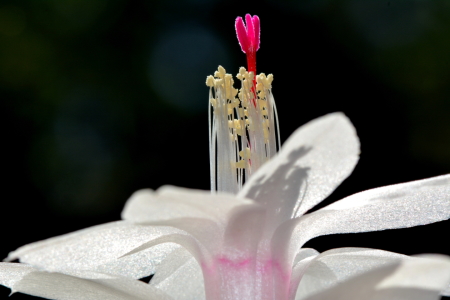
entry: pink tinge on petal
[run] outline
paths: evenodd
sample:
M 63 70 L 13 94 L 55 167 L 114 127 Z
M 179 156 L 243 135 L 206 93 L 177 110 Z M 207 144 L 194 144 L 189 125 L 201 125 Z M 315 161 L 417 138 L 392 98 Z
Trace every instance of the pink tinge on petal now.
M 205 287 L 207 298 L 218 299 L 249 299 L 254 297 L 256 299 L 278 299 L 287 300 L 290 290 L 291 274 L 290 270 L 283 272 L 279 263 L 270 258 L 265 260 L 257 261 L 256 256 L 251 256 L 236 258 L 232 258 L 226 255 L 222 255 L 216 256 L 215 260 L 216 264 L 208 266 L 202 262 L 201 265 L 205 281 Z
M 251 262 L 251 258 L 238 261 L 235 261 L 223 256 L 222 257 L 218 257 L 217 260 L 220 264 L 223 264 L 233 268 L 238 269 L 244 267 L 250 263 Z
M 290 279 L 290 274 L 286 274 L 282 269 L 281 265 L 277 261 L 270 259 L 259 263 L 257 269 L 256 267 L 256 272 L 259 272 L 263 274 L 267 274 L 275 272 L 284 280 Z M 243 268 L 246 268 L 255 260 L 252 258 L 243 259 L 239 260 L 231 259 L 225 256 L 218 256 L 216 259 L 219 264 L 228 268 L 235 269 L 235 270 Z M 207 266 L 202 264 L 205 268 Z
M 268 272 L 274 273 L 274 272 L 280 276 L 280 278 L 286 281 L 290 279 L 290 274 L 285 273 L 282 268 L 280 264 L 276 261 L 272 259 L 266 261 L 257 269 L 263 273 L 270 273 Z
M 247 50 L 249 47 L 250 42 L 247 35 L 247 30 L 241 17 L 237 17 L 239 18 L 236 18 L 235 25 L 237 37 L 242 50 L 245 53 L 247 53 Z
M 252 19 L 253 23 L 254 31 L 254 42 L 253 44 L 255 48 L 255 51 L 259 50 L 260 46 L 260 21 L 258 16 L 256 15 L 254 15 Z

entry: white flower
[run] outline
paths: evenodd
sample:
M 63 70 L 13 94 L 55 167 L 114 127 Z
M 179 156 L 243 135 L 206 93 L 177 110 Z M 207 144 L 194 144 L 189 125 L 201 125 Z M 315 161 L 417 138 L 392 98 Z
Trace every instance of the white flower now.
M 0 270 L 2 284 L 10 286 L 13 290 L 56 299 L 99 299 L 86 295 L 86 289 L 92 290 L 92 295 L 103 293 L 114 295 L 102 299 L 136 299 L 137 295 L 129 296 L 124 292 L 132 285 L 133 280 L 149 275 L 158 267 L 150 287 L 134 281 L 133 288 L 139 293 L 148 293 L 148 300 L 157 295 L 152 286 L 160 289 L 159 299 L 164 299 L 163 292 L 176 299 L 203 299 L 222 299 L 314 299 L 335 290 L 344 296 L 347 289 L 351 294 L 365 291 L 377 296 L 392 293 L 411 296 L 411 284 L 421 291 L 436 296 L 450 282 L 450 264 L 448 258 L 414 259 L 381 250 L 345 248 L 332 250 L 319 254 L 315 250 L 300 248 L 308 239 L 325 234 L 368 231 L 415 226 L 448 219 L 450 214 L 450 175 L 374 189 L 356 194 L 309 214 L 304 213 L 332 192 L 351 172 L 357 160 L 359 143 L 352 125 L 343 114 L 335 113 L 313 120 L 296 131 L 283 146 L 279 154 L 258 170 L 245 185 L 237 196 L 184 189 L 167 186 L 156 191 L 142 190 L 135 193 L 127 203 L 122 215 L 124 220 L 94 227 L 25 246 L 11 253 L 7 259 L 19 259 L 24 264 L 2 264 Z M 415 274 L 413 279 L 405 279 L 407 274 Z M 64 274 L 46 273 L 42 270 Z M 418 280 L 424 276 L 430 280 Z
M 210 101 L 214 109 L 214 118 L 211 124 L 212 180 L 213 193 L 166 186 L 155 191 L 143 190 L 135 192 L 125 205 L 121 221 L 101 225 L 24 246 L 11 253 L 6 260 L 20 259 L 21 263 L 0 263 L 0 282 L 13 290 L 52 299 L 170 299 L 247 300 L 330 299 L 437 299 L 440 294 L 450 295 L 450 258 L 445 256 L 409 257 L 399 254 L 374 249 L 352 248 L 333 249 L 320 254 L 314 249 L 302 248 L 305 242 L 315 237 L 329 234 L 371 231 L 416 226 L 444 220 L 450 218 L 450 175 L 379 188 L 358 193 L 311 213 L 305 213 L 328 196 L 354 169 L 359 157 L 359 142 L 354 127 L 342 113 L 333 113 L 309 122 L 294 132 L 275 156 L 275 108 L 270 88 L 271 76 L 254 76 L 244 70 L 239 71 L 243 85 L 237 101 L 231 78 L 220 68 L 215 77 L 209 77 Z M 247 16 L 247 25 L 254 21 L 253 27 L 246 28 L 237 21 L 237 31 L 259 38 L 259 19 Z M 259 47 L 259 39 L 240 40 L 250 53 Z M 149 285 L 136 280 L 155 273 Z

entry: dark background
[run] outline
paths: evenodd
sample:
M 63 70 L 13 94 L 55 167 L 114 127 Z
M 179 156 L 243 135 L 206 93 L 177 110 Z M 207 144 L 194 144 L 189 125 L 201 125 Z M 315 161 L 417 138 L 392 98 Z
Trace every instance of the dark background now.
M 24 244 L 101 223 L 119 219 L 121 209 L 130 193 L 141 188 L 155 188 L 167 184 L 209 190 L 208 127 L 207 115 L 208 95 L 205 79 L 221 64 L 233 75 L 246 61 L 234 35 L 234 19 L 247 13 L 256 14 L 261 18 L 261 48 L 258 54 L 258 72 L 274 73 L 273 93 L 277 102 L 282 140 L 307 121 L 330 112 L 343 111 L 356 126 L 362 145 L 361 160 L 353 174 L 324 204 L 365 189 L 450 173 L 450 1 L 390 0 L 263 0 L 259 1 L 189 0 L 170 1 L 78 0 L 3 1 L 0 5 L 0 106 L 2 117 L 2 172 L 1 222 L 2 234 L 0 256 L 6 257 L 9 252 Z M 450 249 L 445 245 L 450 227 L 449 221 L 415 228 L 362 234 L 336 235 L 314 239 L 306 245 L 322 251 L 338 247 L 370 247 L 408 254 L 427 253 L 442 253 L 450 255 Z M 0 298 L 6 298 L 10 290 L 1 287 Z M 28 299 L 32 297 L 15 294 L 12 299 Z

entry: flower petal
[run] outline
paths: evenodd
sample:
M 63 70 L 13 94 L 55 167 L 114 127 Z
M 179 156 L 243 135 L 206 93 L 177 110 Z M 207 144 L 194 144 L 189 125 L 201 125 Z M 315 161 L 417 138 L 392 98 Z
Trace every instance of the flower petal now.
M 328 206 L 282 225 L 279 230 L 280 234 L 277 238 L 277 243 L 283 243 L 278 239 L 283 239 L 291 244 L 291 257 L 309 239 L 322 235 L 340 233 L 361 232 L 417 226 L 445 220 L 450 218 L 450 174 L 427 179 L 373 189 L 352 195 Z
M 173 298 L 178 300 L 201 300 L 205 299 L 205 292 L 204 281 L 202 271 L 199 265 L 189 252 L 182 248 L 179 248 L 168 255 L 164 261 L 160 265 L 150 283 Z M 182 286 L 179 282 L 183 282 Z
M 142 223 L 146 224 L 181 218 L 200 218 L 214 221 L 216 223 L 225 225 L 228 212 L 237 206 L 254 204 L 251 200 L 245 199 L 240 199 L 230 195 L 222 194 L 212 194 L 208 191 L 195 190 L 170 186 L 164 186 L 155 192 L 151 190 L 140 190 L 134 193 L 126 204 L 122 214 L 122 219 L 135 223 Z
M 445 256 L 435 255 L 424 258 L 419 258 L 403 260 L 382 266 L 350 278 L 346 281 L 308 297 L 303 297 L 299 294 L 297 299 L 314 300 L 333 300 L 364 299 L 383 300 L 387 299 L 410 300 L 432 300 L 439 299 L 440 292 L 446 288 L 450 281 L 450 258 Z
M 315 249 L 307 248 L 300 249 L 295 258 L 294 265 L 291 275 L 289 295 L 289 299 L 294 299 L 297 291 L 297 288 L 306 270 L 314 260 L 319 254 Z
M 59 273 L 40 271 L 28 265 L 8 263 L 0 263 L 0 277 L 1 283 L 10 287 L 13 292 L 18 292 L 51 299 L 72 300 L 95 300 L 99 299 L 112 300 L 145 300 L 152 299 L 167 300 L 172 299 L 159 290 L 151 286 L 140 281 L 126 278 L 91 272 L 84 274 L 80 277 Z
M 333 113 L 314 120 L 297 129 L 285 143 L 278 155 L 259 169 L 248 181 L 238 195 L 244 197 L 252 199 L 266 206 L 269 212 L 276 212 L 275 219 L 275 225 L 293 217 L 298 217 L 328 196 L 353 170 L 359 158 L 359 141 L 353 126 L 345 115 L 341 113 Z
M 96 226 L 71 233 L 26 245 L 10 253 L 6 260 L 11 261 L 15 259 L 51 271 L 63 271 L 67 269 L 89 270 L 137 278 L 145 277 L 153 273 L 156 265 L 170 252 L 178 246 L 174 244 L 164 244 L 156 246 L 149 251 L 140 252 L 135 255 L 117 259 L 133 249 L 147 242 L 169 234 L 177 233 L 181 231 L 174 228 L 142 226 L 121 221 Z
M 0 261 L 0 284 L 11 288 L 12 287 L 26 275 L 36 270 L 34 267 L 25 264 L 11 263 L 1 263 Z
M 124 257 L 136 254 L 142 252 L 155 246 L 164 243 L 174 243 L 181 246 L 191 253 L 191 255 L 195 257 L 195 259 L 205 265 L 211 265 L 213 261 L 213 257 L 211 256 L 211 252 L 201 243 L 191 235 L 186 233 L 178 233 L 164 236 L 154 240 L 147 242 L 125 254 Z
M 223 240 L 223 244 L 221 247 L 222 255 L 226 255 L 228 259 L 238 260 L 253 257 L 261 240 L 266 216 L 266 212 L 262 207 L 256 206 L 248 206 L 244 207 L 239 207 L 233 210 L 233 211 L 230 215 L 230 219 L 226 228 Z
M 310 248 L 301 248 L 297 254 L 294 261 L 294 266 L 299 262 L 309 257 L 314 257 L 320 254 L 317 250 Z
M 292 290 L 291 291 L 292 298 L 296 294 L 296 300 L 305 299 L 309 296 L 332 287 L 352 277 L 358 276 L 369 271 L 381 266 L 394 263 L 412 258 L 407 256 L 391 252 L 374 249 L 360 248 L 340 248 L 326 251 L 318 255 L 310 256 L 303 260 L 298 261 L 294 268 L 291 283 Z
M 143 225 L 164 226 L 171 226 L 184 231 L 194 238 L 211 253 L 217 253 L 220 251 L 225 230 L 231 231 L 225 227 L 230 225 L 229 219 L 236 215 L 241 211 L 258 211 L 262 210 L 260 206 L 255 204 L 252 200 L 238 198 L 234 196 L 225 194 L 211 194 L 211 192 L 181 188 L 170 186 L 165 186 L 154 192 L 150 190 L 142 190 L 135 193 L 127 203 L 123 212 L 122 216 L 125 220 Z M 239 233 L 243 233 L 243 228 L 239 226 Z M 246 218 L 241 223 L 250 219 Z
M 175 243 L 181 245 L 186 248 L 199 258 L 203 257 L 206 252 L 211 253 L 216 253 L 221 249 L 223 236 L 223 231 L 218 228 L 217 224 L 209 220 L 197 218 L 180 218 L 176 219 L 151 223 L 147 227 L 158 226 L 170 226 L 180 230 L 177 233 L 163 236 L 161 238 L 153 239 L 146 243 L 145 243 L 125 254 L 125 256 L 141 252 L 152 247 L 154 247 L 162 243 Z M 189 240 L 188 244 L 185 243 Z

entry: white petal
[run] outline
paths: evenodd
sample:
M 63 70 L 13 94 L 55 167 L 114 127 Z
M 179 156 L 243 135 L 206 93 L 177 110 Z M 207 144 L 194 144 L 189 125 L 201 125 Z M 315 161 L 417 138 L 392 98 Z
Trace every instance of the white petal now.
M 158 222 L 152 222 L 151 225 L 143 225 L 148 227 L 161 226 L 169 226 L 180 230 L 177 233 L 164 236 L 160 238 L 154 239 L 137 247 L 124 255 L 127 256 L 131 254 L 139 253 L 147 249 L 152 248 L 162 243 L 175 243 L 189 248 L 199 258 L 204 256 L 204 252 L 213 253 L 218 253 L 221 248 L 224 234 L 222 229 L 214 222 L 206 219 L 196 218 L 179 218 Z M 185 243 L 189 240 L 188 244 Z
M 0 284 L 9 287 L 13 287 L 15 283 L 16 283 L 22 279 L 27 274 L 36 270 L 34 267 L 25 264 L 11 263 L 1 263 L 0 261 Z
M 295 265 L 299 262 L 309 257 L 314 257 L 320 254 L 317 250 L 310 248 L 301 248 L 297 254 L 294 261 L 294 265 Z
M 142 223 L 146 224 L 181 218 L 200 218 L 214 221 L 219 224 L 225 224 L 228 212 L 234 208 L 241 205 L 248 205 L 253 203 L 251 200 L 239 199 L 233 196 L 224 194 L 213 194 L 209 191 L 194 190 L 169 186 L 165 186 L 155 192 L 151 190 L 142 190 L 135 192 L 126 204 L 122 214 L 122 219 L 137 223 Z
M 450 281 L 450 258 L 437 255 L 435 257 L 429 258 L 402 260 L 399 262 L 383 266 L 353 277 L 331 288 L 322 291 L 309 297 L 297 299 L 318 300 L 338 300 L 359 299 L 382 300 L 434 300 L 439 299 L 440 292 L 447 287 Z
M 112 300 L 147 300 L 154 299 L 167 300 L 172 299 L 161 291 L 149 285 L 137 280 L 96 273 L 91 273 L 83 274 L 82 278 L 76 276 L 58 273 L 39 271 L 27 265 L 17 264 L 0 263 L 0 278 L 6 278 L 13 284 L 7 284 L 13 291 L 51 299 L 70 300 L 95 300 L 99 299 Z M 5 284 L 3 279 L 1 284 Z
M 312 213 L 290 222 L 297 225 L 289 225 L 295 228 L 290 241 L 294 248 L 289 250 L 295 253 L 307 240 L 317 236 L 338 233 L 360 232 L 409 227 L 441 221 L 450 218 L 450 175 L 446 175 L 422 180 L 378 188 L 366 191 L 350 196 Z M 284 229 L 285 239 L 290 235 Z
M 169 253 L 166 257 L 161 263 L 156 270 L 154 275 L 151 280 L 150 284 L 155 285 L 165 280 L 169 277 L 191 259 L 193 258 L 189 251 L 181 247 Z
M 179 300 L 201 300 L 205 299 L 205 292 L 204 281 L 202 271 L 199 265 L 189 252 L 182 248 L 172 251 L 160 265 L 150 283 L 173 298 Z
M 184 231 L 189 234 L 205 247 L 209 252 L 216 253 L 221 249 L 225 228 L 229 222 L 229 218 L 233 218 L 241 210 L 248 211 L 261 210 L 260 206 L 247 199 L 240 199 L 234 196 L 225 194 L 211 194 L 211 192 L 180 188 L 169 186 L 165 186 L 154 192 L 150 190 L 141 190 L 133 194 L 133 195 L 127 203 L 121 216 L 126 220 L 135 223 L 148 225 L 167 226 L 171 226 Z M 243 228 L 239 226 L 239 232 L 243 233 Z M 254 227 L 246 231 L 252 231 Z M 261 225 L 255 228 L 260 229 Z M 250 219 L 245 218 L 246 222 Z
M 96 226 L 23 246 L 17 250 L 9 254 L 7 260 L 19 259 L 23 262 L 51 271 L 59 271 L 64 272 L 65 269 L 71 269 L 90 270 L 137 278 L 145 277 L 153 273 L 156 265 L 164 258 L 167 253 L 178 247 L 174 244 L 165 244 L 159 245 L 150 250 L 118 259 L 120 257 L 139 246 L 147 242 L 169 234 L 181 232 L 173 228 L 135 225 L 124 221 L 120 221 Z
M 262 236 L 266 216 L 266 212 L 262 207 L 254 206 L 247 206 L 243 207 L 239 207 L 233 210 L 224 235 L 222 249 L 221 248 L 222 253 L 226 253 L 228 258 L 237 260 L 252 257 L 257 253 L 257 248 Z
M 390 264 L 411 258 L 407 256 L 382 250 L 361 248 L 340 248 L 327 251 L 319 255 L 311 256 L 307 259 L 301 260 L 297 263 L 293 270 L 293 276 L 291 285 L 296 295 L 296 300 L 306 299 L 309 296 L 332 287 L 348 279 L 362 274 L 384 265 Z M 301 278 L 300 285 L 298 283 Z
M 291 277 L 289 295 L 289 299 L 294 299 L 297 292 L 297 288 L 306 270 L 309 266 L 319 254 L 316 250 L 308 248 L 302 248 L 297 254 L 294 262 L 294 266 L 292 270 Z
M 314 120 L 304 125 L 294 132 L 281 149 L 278 155 L 259 169 L 249 180 L 238 195 L 242 197 L 253 199 L 265 205 L 269 211 L 277 212 L 275 223 L 278 224 L 290 218 L 299 216 L 327 197 L 353 170 L 359 158 L 359 141 L 353 126 L 345 115 L 341 113 L 333 113 Z
M 187 233 L 182 232 L 164 236 L 159 238 L 143 244 L 137 247 L 124 255 L 125 257 L 134 255 L 152 248 L 156 245 L 163 243 L 174 243 L 181 246 L 191 253 L 191 255 L 195 257 L 196 260 L 201 262 L 205 265 L 210 265 L 213 260 L 212 253 L 201 243 L 191 235 Z

